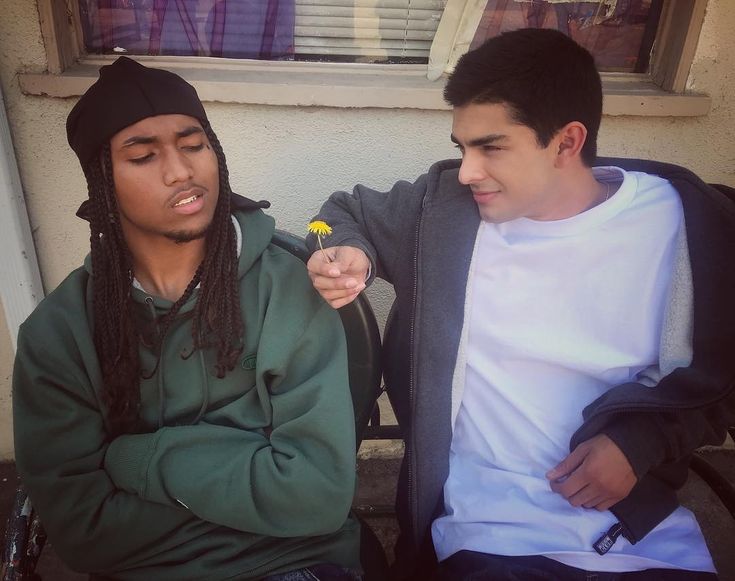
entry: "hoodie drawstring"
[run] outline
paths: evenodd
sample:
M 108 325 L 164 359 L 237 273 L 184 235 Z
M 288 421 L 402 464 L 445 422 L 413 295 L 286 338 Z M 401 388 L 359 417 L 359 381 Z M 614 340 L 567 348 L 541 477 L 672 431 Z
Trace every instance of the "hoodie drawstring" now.
M 198 349 L 200 363 L 203 375 L 202 392 L 202 401 L 199 412 L 191 423 L 192 425 L 197 423 L 202 418 L 208 407 L 209 399 L 209 385 L 207 369 L 202 349 Z
M 151 379 L 155 373 L 158 395 L 158 430 L 164 426 L 165 416 L 165 402 L 164 379 L 162 360 L 165 335 L 161 335 L 161 331 L 158 321 L 153 298 L 146 295 L 145 302 L 148 307 L 150 315 L 155 325 L 156 330 L 158 351 L 156 354 L 156 363 L 152 371 L 148 374 L 143 375 L 143 379 Z M 210 386 L 204 354 L 202 349 L 195 349 L 193 345 L 190 349 L 183 349 L 180 354 L 181 358 L 185 360 L 189 358 L 195 350 L 198 351 L 203 380 L 201 388 L 201 395 L 202 401 L 198 412 L 190 424 L 196 424 L 202 418 L 208 407 Z

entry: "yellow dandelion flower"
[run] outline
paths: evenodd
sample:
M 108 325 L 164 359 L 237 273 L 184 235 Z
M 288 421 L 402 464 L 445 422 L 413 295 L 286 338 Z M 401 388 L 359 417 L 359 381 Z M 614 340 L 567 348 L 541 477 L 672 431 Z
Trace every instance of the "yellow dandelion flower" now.
M 309 222 L 308 227 L 308 232 L 315 234 L 318 236 L 326 236 L 332 234 L 332 229 L 326 222 L 319 220 Z
M 320 220 L 316 220 L 309 223 L 307 227 L 308 232 L 315 234 L 317 237 L 318 244 L 325 262 L 331 262 L 322 245 L 321 237 L 332 234 L 332 228 L 325 222 Z

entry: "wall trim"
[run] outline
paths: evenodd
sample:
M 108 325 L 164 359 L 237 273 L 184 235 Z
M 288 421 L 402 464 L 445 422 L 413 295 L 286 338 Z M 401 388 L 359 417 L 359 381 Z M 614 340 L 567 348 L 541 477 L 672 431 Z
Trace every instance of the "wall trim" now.
M 43 297 L 43 289 L 37 259 L 35 245 L 33 240 L 8 122 L 2 91 L 0 88 L 0 245 L 2 256 L 0 263 L 0 296 L 14 351 L 17 346 L 17 335 L 20 324 L 26 319 Z
M 329 64 L 297 62 L 235 61 L 202 57 L 139 57 L 134 58 L 147 65 L 172 70 L 192 84 L 203 101 L 208 102 L 286 106 L 306 106 L 352 108 L 401 108 L 425 110 L 450 110 L 443 98 L 444 79 L 431 81 L 426 78 L 425 66 L 413 65 Z M 689 92 L 676 93 L 665 91 L 655 84 L 648 75 L 604 73 L 602 77 L 604 94 L 603 115 L 663 116 L 700 116 L 709 114 L 711 99 L 708 95 Z M 114 61 L 116 57 L 86 57 L 60 74 L 28 73 L 19 75 L 20 88 L 25 94 L 62 98 L 79 97 L 97 79 L 99 67 Z

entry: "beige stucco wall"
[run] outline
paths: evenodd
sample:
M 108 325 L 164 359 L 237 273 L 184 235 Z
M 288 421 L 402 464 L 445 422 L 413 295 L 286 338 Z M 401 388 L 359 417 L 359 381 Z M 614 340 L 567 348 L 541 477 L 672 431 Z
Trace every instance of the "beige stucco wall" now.
M 432 161 L 456 155 L 448 139 L 452 115 L 446 111 L 308 108 L 240 105 L 209 103 L 206 108 L 228 155 L 233 190 L 255 198 L 267 198 L 273 202 L 272 212 L 281 227 L 300 233 L 325 197 L 335 189 L 350 188 L 356 181 L 387 189 L 398 178 L 412 179 L 424 171 Z M 0 0 L 0 81 L 5 98 L 46 291 L 55 287 L 81 260 L 87 248 L 87 229 L 73 214 L 85 194 L 84 181 L 75 159 L 65 143 L 64 121 L 74 101 L 22 95 L 17 82 L 17 72 L 45 70 L 46 66 L 35 1 Z M 692 167 L 706 179 L 735 185 L 735 40 L 735 15 L 730 0 L 710 0 L 689 82 L 691 88 L 712 96 L 712 111 L 702 118 L 605 117 L 599 142 L 601 154 L 655 158 Z M 9 359 L 0 357 L 0 427 L 9 425 L 9 409 L 2 403 L 8 399 Z M 384 314 L 391 297 L 384 286 L 370 292 Z M 0 354 L 9 351 L 7 331 L 0 327 Z M 9 450 L 7 430 L 0 432 L 0 452 Z
M 600 140 L 600 154 L 647 158 L 679 164 L 694 170 L 707 181 L 735 185 L 735 67 L 735 39 L 730 31 L 735 23 L 735 14 L 731 0 L 710 0 L 687 84 L 689 89 L 710 95 L 712 99 L 712 108 L 707 116 L 691 118 L 667 118 L 609 117 L 603 118 Z

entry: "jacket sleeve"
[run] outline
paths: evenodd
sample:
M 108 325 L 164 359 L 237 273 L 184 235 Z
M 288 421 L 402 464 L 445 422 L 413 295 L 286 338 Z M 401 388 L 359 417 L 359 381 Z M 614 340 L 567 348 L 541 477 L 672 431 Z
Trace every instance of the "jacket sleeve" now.
M 414 247 L 413 241 L 416 235 L 416 228 L 426 188 L 427 176 L 423 175 L 413 184 L 403 181 L 397 182 L 389 192 L 379 192 L 358 184 L 351 192 L 336 192 L 324 203 L 317 218 L 326 222 L 332 227 L 333 234 L 323 239 L 323 245 L 329 247 L 345 245 L 359 248 L 366 252 L 372 264 L 371 277 L 374 274 L 392 283 L 399 256 L 401 252 Z M 312 251 L 316 246 L 316 239 L 314 235 L 308 235 L 307 242 Z
M 58 554 L 70 567 L 82 572 L 116 570 L 132 567 L 159 553 L 170 535 L 194 517 L 182 508 L 151 503 L 117 488 L 102 467 L 107 444 L 103 421 L 80 352 L 73 347 L 74 340 L 55 341 L 45 332 L 30 332 L 21 326 L 13 378 L 13 399 L 16 463 L 24 485 Z
M 696 449 L 705 445 L 719 445 L 724 441 L 729 427 L 735 424 L 735 391 L 731 380 L 709 376 L 700 370 L 682 367 L 663 378 L 655 389 L 659 393 L 647 404 L 645 399 L 652 389 L 633 383 L 620 385 L 611 390 L 585 410 L 586 422 L 573 438 L 572 447 L 598 433 L 607 434 L 625 454 L 639 479 L 658 466 L 683 460 Z M 629 405 L 631 401 L 641 402 L 634 406 Z
M 199 518 L 235 529 L 277 537 L 305 536 L 330 533 L 340 528 L 347 518 L 355 487 L 355 446 L 354 421 L 347 376 L 344 334 L 337 314 L 320 300 L 316 311 L 299 334 L 288 328 L 280 328 L 281 335 L 295 333 L 287 349 L 270 346 L 264 330 L 258 350 L 257 382 L 268 391 L 272 408 L 272 429 L 269 434 L 232 427 L 202 423 L 186 426 L 164 427 L 151 434 L 120 436 L 110 445 L 105 458 L 105 467 L 117 487 L 163 507 L 185 506 Z M 261 367 L 261 359 L 270 363 Z
M 731 395 L 718 403 L 697 409 L 679 410 L 672 412 L 622 414 L 611 420 L 602 432 L 608 435 L 621 449 L 628 459 L 638 478 L 662 464 L 680 461 L 702 446 L 709 445 L 721 445 L 726 437 L 728 427 L 735 425 L 735 398 Z
M 586 427 L 581 435 L 584 440 L 597 433 L 606 433 L 625 454 L 639 479 L 659 467 L 656 477 L 670 464 L 688 461 L 689 454 L 703 445 L 719 445 L 724 441 L 728 427 L 735 425 L 735 368 L 733 356 L 735 345 L 735 303 L 732 299 L 735 277 L 731 257 L 735 249 L 735 205 L 691 176 L 685 180 L 672 178 L 671 182 L 680 193 L 684 209 L 684 228 L 679 233 L 677 252 L 661 341 L 669 353 L 667 362 L 660 362 L 660 367 L 669 370 L 653 388 L 632 382 L 613 387 L 584 410 Z

